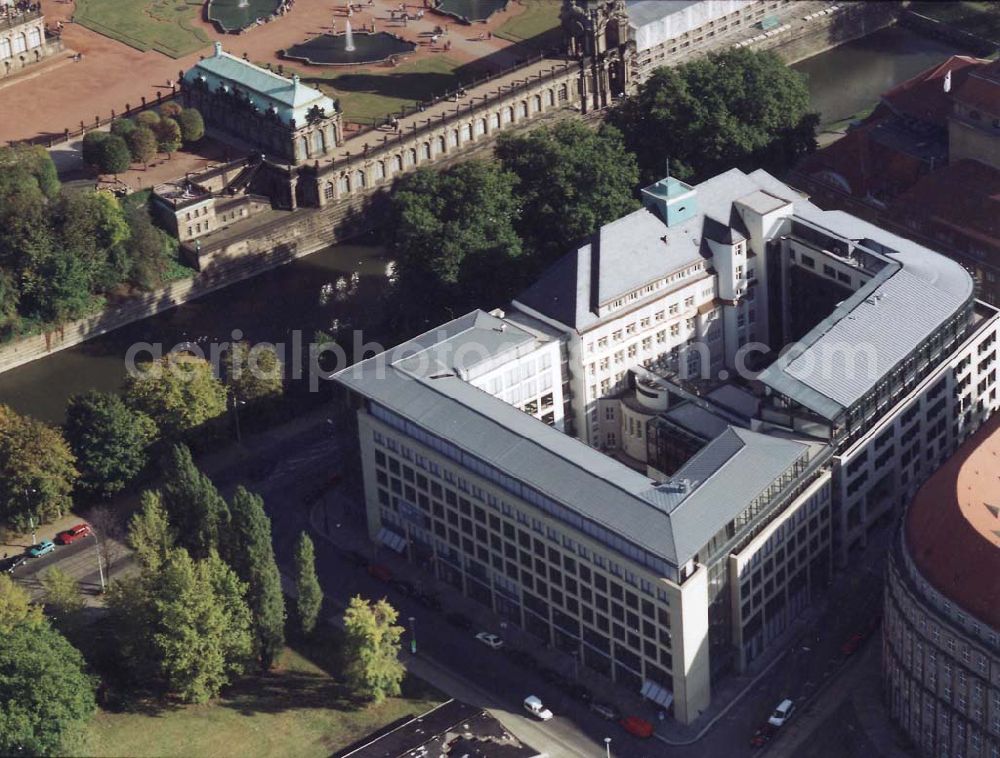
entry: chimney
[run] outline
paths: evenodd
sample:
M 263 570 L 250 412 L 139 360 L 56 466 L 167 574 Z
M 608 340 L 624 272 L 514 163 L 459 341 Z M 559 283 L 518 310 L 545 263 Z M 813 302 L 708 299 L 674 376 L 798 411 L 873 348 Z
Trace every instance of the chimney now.
M 943 90 L 945 93 L 949 93 L 951 89 L 951 75 L 952 73 L 950 69 L 946 74 L 943 81 Z
M 223 52 L 223 47 L 221 41 L 216 41 L 214 44 L 214 57 L 220 57 Z

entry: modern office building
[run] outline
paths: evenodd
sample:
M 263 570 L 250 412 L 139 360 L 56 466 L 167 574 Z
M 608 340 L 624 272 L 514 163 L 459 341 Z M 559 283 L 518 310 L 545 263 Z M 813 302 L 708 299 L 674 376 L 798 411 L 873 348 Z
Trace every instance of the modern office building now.
M 960 448 L 919 490 L 910 507 L 888 563 L 883 631 L 883 678 L 892 716 L 907 733 L 922 755 L 976 758 L 994 758 L 1000 754 L 1000 488 L 1000 418 L 994 417 Z
M 744 670 L 778 639 L 880 520 L 902 502 L 997 407 L 996 370 L 1000 313 L 973 300 L 972 279 L 957 263 L 842 212 L 824 212 L 767 173 L 732 170 L 693 187 L 669 177 L 643 190 L 644 208 L 607 225 L 557 263 L 504 312 L 474 312 L 337 374 L 356 410 L 370 535 L 506 618 L 673 711 L 677 719 L 690 723 L 708 706 L 713 682 L 730 670 Z

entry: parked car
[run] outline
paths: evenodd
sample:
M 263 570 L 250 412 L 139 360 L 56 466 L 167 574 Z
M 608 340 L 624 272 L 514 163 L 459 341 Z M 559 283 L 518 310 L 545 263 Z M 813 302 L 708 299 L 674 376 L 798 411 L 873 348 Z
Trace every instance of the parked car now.
M 27 552 L 30 557 L 39 557 L 51 552 L 55 549 L 55 544 L 49 540 L 44 540 L 39 543 L 31 547 Z
M 553 719 L 553 714 L 542 702 L 538 697 L 532 695 L 525 698 L 523 705 L 527 711 L 542 721 L 547 721 Z
M 504 643 L 502 639 L 498 635 L 486 632 L 480 632 L 475 635 L 475 639 L 476 639 L 494 650 L 497 650 L 503 647 Z
M 522 650 L 508 646 L 503 649 L 504 654 L 511 660 L 519 665 L 528 668 L 533 668 L 537 666 L 537 663 L 531 655 Z
M 591 703 L 593 699 L 593 695 L 587 687 L 577 682 L 572 682 L 567 688 L 567 693 L 575 699 L 585 704 Z
M 795 707 L 793 701 L 789 699 L 784 699 L 778 705 L 768 720 L 769 724 L 775 727 L 780 727 L 788 721 L 795 711 Z
M 347 551 L 346 556 L 349 562 L 356 567 L 360 568 L 368 566 L 369 562 L 368 558 L 359 552 L 351 550 L 353 551 Z
M 432 611 L 439 611 L 443 609 L 443 604 L 437 596 L 426 593 L 417 593 L 414 597 L 417 602 Z
M 448 613 L 445 617 L 449 624 L 463 631 L 471 631 L 473 627 L 472 621 L 467 617 L 459 613 Z
M 541 679 L 547 683 L 553 684 L 562 679 L 562 675 L 550 667 L 544 666 L 538 666 L 537 672 Z
M 24 554 L 20 554 L 6 559 L 0 564 L 0 571 L 10 574 L 16 569 L 27 561 L 28 556 Z
M 841 653 L 846 656 L 852 655 L 858 650 L 865 639 L 865 634 L 858 632 L 851 635 L 841 646 Z
M 646 720 L 636 716 L 627 716 L 619 722 L 622 727 L 632 735 L 642 738 L 648 738 L 652 736 L 654 729 L 653 724 Z
M 773 738 L 777 731 L 777 728 L 768 722 L 758 728 L 753 734 L 750 739 L 750 747 L 762 747 L 768 743 Z
M 604 719 L 610 721 L 619 721 L 623 718 L 619 709 L 613 705 L 605 702 L 594 701 L 590 703 L 589 707 L 592 712 Z
M 392 574 L 389 568 L 380 564 L 370 564 L 367 570 L 370 575 L 380 581 L 388 583 L 392 580 Z
M 57 534 L 54 541 L 58 544 L 67 545 L 75 541 L 86 537 L 91 534 L 91 527 L 85 523 L 81 523 Z
M 416 588 L 414 584 L 406 580 L 396 578 L 389 581 L 390 585 L 406 595 L 411 596 L 416 595 Z

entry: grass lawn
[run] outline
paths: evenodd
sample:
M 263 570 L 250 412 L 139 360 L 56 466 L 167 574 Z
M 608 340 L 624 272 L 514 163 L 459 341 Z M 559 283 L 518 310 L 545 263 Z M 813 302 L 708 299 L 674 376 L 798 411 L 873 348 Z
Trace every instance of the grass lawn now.
M 88 738 L 78 755 L 95 756 L 259 756 L 326 756 L 403 717 L 422 713 L 445 699 L 422 681 L 406 680 L 403 697 L 388 699 L 378 705 L 357 705 L 346 691 L 328 672 L 323 653 L 286 649 L 276 670 L 267 675 L 250 676 L 227 690 L 221 699 L 210 704 L 156 708 L 143 712 L 99 712 L 91 725 Z
M 549 0 L 522 0 L 528 9 L 501 25 L 495 32 L 496 36 L 514 42 L 527 42 L 533 46 L 544 48 L 552 46 L 558 39 L 560 3 Z
M 444 55 L 437 55 L 392 68 L 384 67 L 373 68 L 362 73 L 342 73 L 326 77 L 316 76 L 303 77 L 304 81 L 319 88 L 333 98 L 339 98 L 346 120 L 364 123 L 385 118 L 389 114 L 399 112 L 403 106 L 413 107 L 418 102 L 431 99 L 475 78 L 475 65 L 464 65 Z M 314 69 L 308 69 L 311 75 Z
M 206 35 L 192 24 L 201 12 L 204 0 L 76 0 L 74 20 L 92 30 L 142 51 L 154 50 L 174 58 L 178 58 L 206 47 L 210 41 Z
M 967 32 L 992 40 L 1000 40 L 1000 4 L 993 2 L 963 0 L 944 2 L 915 2 L 909 7 L 918 13 L 928 16 Z

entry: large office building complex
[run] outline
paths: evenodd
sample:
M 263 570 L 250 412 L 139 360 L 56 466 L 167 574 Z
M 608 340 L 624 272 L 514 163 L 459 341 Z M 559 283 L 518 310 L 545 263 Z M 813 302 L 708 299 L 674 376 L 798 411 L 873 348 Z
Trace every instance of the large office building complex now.
M 1000 754 L 1000 528 L 1000 464 L 1000 418 L 995 417 L 960 448 L 945 465 L 925 483 L 910 506 L 888 564 L 883 637 L 883 674 L 891 713 L 924 756 L 966 756 L 970 758 L 994 758 Z
M 643 190 L 643 208 L 603 227 L 572 250 L 504 311 L 474 312 L 337 374 L 356 410 L 370 534 L 505 618 L 666 707 L 682 722 L 692 722 L 709 705 L 713 682 L 730 670 L 743 671 L 772 646 L 882 518 L 907 502 L 923 480 L 997 408 L 998 312 L 974 300 L 972 279 L 957 263 L 842 212 L 825 212 L 767 173 L 733 170 L 693 187 L 668 177 Z

